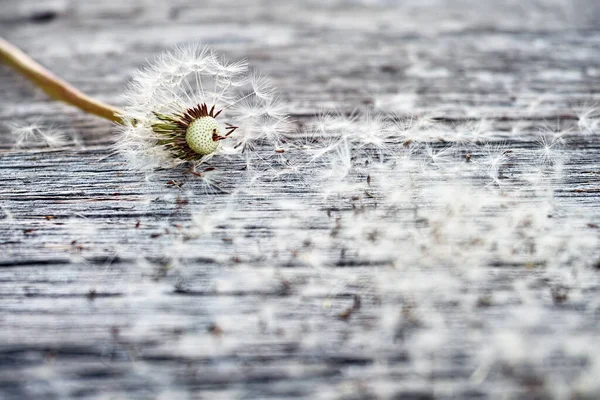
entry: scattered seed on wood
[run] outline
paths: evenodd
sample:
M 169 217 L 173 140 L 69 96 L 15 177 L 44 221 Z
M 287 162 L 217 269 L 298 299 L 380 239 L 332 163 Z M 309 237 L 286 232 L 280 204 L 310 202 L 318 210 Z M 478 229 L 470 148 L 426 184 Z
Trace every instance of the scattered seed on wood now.
M 208 332 L 215 336 L 219 336 L 223 335 L 224 331 L 217 323 L 212 323 L 208 328 Z

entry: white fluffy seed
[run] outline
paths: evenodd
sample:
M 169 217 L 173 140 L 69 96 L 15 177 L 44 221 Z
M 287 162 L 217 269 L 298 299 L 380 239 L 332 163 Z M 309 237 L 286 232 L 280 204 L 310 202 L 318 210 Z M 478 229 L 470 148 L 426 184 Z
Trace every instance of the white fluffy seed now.
M 213 153 L 219 147 L 219 141 L 213 141 L 213 134 L 216 134 L 220 136 L 221 132 L 218 122 L 212 117 L 206 116 L 197 119 L 191 122 L 186 131 L 186 141 L 189 147 L 195 152 L 201 155 L 207 155 Z

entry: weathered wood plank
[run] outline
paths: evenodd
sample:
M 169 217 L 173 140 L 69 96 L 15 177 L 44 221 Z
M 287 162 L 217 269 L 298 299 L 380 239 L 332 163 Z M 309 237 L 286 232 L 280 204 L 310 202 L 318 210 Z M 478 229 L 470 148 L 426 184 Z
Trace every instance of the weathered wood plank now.
M 158 51 L 196 39 L 235 59 L 247 57 L 253 67 L 270 76 L 286 101 L 298 132 L 288 140 L 306 144 L 304 130 L 319 112 L 371 107 L 403 121 L 410 115 L 430 115 L 440 133 L 420 148 L 436 152 L 452 148 L 449 157 L 422 163 L 418 174 L 401 162 L 392 178 L 370 167 L 353 169 L 350 179 L 361 186 L 353 191 L 325 195 L 329 183 L 318 179 L 328 163 L 309 164 L 309 155 L 292 146 L 283 157 L 258 148 L 270 169 L 248 182 L 243 160 L 214 159 L 219 190 L 178 170 L 158 171 L 150 176 L 128 171 L 123 159 L 112 154 L 113 126 L 45 98 L 8 70 L 0 66 L 0 138 L 0 389 L 1 398 L 279 398 L 521 398 L 597 398 L 600 275 L 593 246 L 600 236 L 599 135 L 582 123 L 581 114 L 600 101 L 600 8 L 593 0 L 552 0 L 496 2 L 429 0 L 399 5 L 386 1 L 250 1 L 235 5 L 221 2 L 85 1 L 6 1 L 0 2 L 0 34 L 90 95 L 121 106 L 123 89 L 136 68 Z M 36 121 L 66 134 L 65 146 L 13 149 L 10 123 Z M 500 166 L 501 188 L 490 183 L 487 159 L 499 152 L 476 141 L 450 148 L 449 133 L 470 130 L 510 151 Z M 536 164 L 544 164 L 538 134 L 542 129 L 564 132 L 564 141 L 536 182 Z M 378 154 L 358 152 L 353 161 L 377 163 Z M 496 241 L 499 249 L 482 251 L 476 243 Z M 387 157 L 401 158 L 403 147 L 395 143 Z M 472 167 L 455 168 L 468 153 Z

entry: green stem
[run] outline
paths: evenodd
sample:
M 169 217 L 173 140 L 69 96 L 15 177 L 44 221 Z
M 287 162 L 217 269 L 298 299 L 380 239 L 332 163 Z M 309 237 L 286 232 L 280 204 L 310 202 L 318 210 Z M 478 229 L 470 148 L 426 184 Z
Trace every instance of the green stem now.
M 66 82 L 57 77 L 32 59 L 19 49 L 0 37 L 0 61 L 11 67 L 23 75 L 41 89 L 52 98 L 59 100 L 72 105 L 84 111 L 101 117 L 120 124 L 124 124 L 122 117 L 123 112 L 117 108 L 103 103 L 93 99 L 78 90 Z

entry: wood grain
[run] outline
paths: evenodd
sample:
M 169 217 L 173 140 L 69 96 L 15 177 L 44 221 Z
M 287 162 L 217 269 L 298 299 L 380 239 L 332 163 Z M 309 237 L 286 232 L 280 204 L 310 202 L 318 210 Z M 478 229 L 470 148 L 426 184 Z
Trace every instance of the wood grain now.
M 277 179 L 252 191 L 237 191 L 244 163 L 216 160 L 223 192 L 215 191 L 177 170 L 158 171 L 150 178 L 127 170 L 123 160 L 111 153 L 116 134 L 111 124 L 49 100 L 8 69 L 0 67 L 0 151 L 0 398 L 231 399 L 302 398 L 371 399 L 598 398 L 600 387 L 579 389 L 581 377 L 598 373 L 597 357 L 583 357 L 575 348 L 595 349 L 600 331 L 599 274 L 583 285 L 564 288 L 550 280 L 538 269 L 508 264 L 481 266 L 488 279 L 478 288 L 465 281 L 444 299 L 424 305 L 414 304 L 400 283 L 384 292 L 369 290 L 383 266 L 372 260 L 330 254 L 326 268 L 314 268 L 291 257 L 289 248 L 278 246 L 289 238 L 295 250 L 334 231 L 337 208 L 353 209 L 352 203 L 336 204 L 295 180 Z M 287 102 L 298 130 L 319 113 L 368 106 L 400 116 L 429 114 L 448 126 L 485 119 L 498 141 L 525 154 L 536 146 L 532 136 L 541 128 L 572 128 L 564 153 L 569 155 L 564 179 L 556 189 L 556 203 L 579 210 L 592 231 L 600 224 L 599 135 L 583 135 L 577 124 L 577 112 L 600 102 L 600 8 L 594 0 L 480 2 L 431 0 L 417 2 L 367 1 L 206 1 L 67 1 L 0 1 L 0 34 L 88 95 L 121 107 L 123 89 L 136 68 L 161 50 L 196 39 L 235 59 L 247 57 L 252 67 L 270 76 Z M 12 149 L 10 123 L 39 121 L 77 139 L 59 148 Z M 487 363 L 486 351 L 499 333 L 520 332 L 534 348 L 549 343 L 542 357 L 526 357 L 516 364 Z M 209 235 L 189 237 L 200 211 L 229 210 Z M 520 281 L 537 305 L 528 324 L 522 322 Z M 291 201 L 310 205 L 300 217 L 281 204 Z M 448 276 L 443 265 L 434 265 L 421 276 Z M 555 353 L 552 346 L 561 341 L 566 345 Z M 439 325 L 432 324 L 429 315 L 439 316 Z

